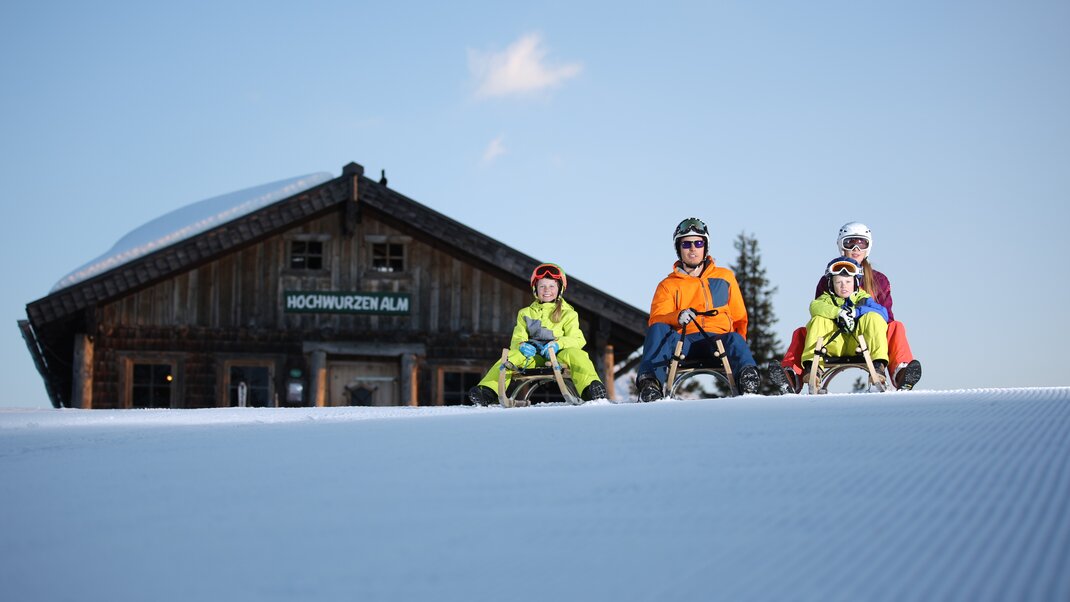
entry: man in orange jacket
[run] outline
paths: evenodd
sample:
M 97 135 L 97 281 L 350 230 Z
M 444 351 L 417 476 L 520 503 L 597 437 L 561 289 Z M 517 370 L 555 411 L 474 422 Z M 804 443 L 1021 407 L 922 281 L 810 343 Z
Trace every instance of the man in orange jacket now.
M 668 366 L 677 341 L 683 336 L 682 354 L 692 357 L 713 354 L 712 340 L 721 340 L 741 393 L 758 393 L 761 380 L 756 364 L 746 342 L 747 311 L 733 271 L 717 266 L 708 253 L 708 228 L 698 218 L 689 218 L 682 221 L 674 231 L 674 244 L 678 259 L 672 272 L 659 283 L 652 300 L 643 357 L 638 370 L 637 383 L 640 401 L 645 402 L 661 399 Z M 702 334 L 698 327 L 688 328 L 694 321 L 707 334 Z

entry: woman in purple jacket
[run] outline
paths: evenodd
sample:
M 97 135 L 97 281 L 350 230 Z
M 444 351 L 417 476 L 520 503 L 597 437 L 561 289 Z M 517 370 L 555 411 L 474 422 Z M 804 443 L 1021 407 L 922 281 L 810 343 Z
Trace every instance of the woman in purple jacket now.
M 913 358 L 902 323 L 895 320 L 892 306 L 893 302 L 889 280 L 884 274 L 872 268 L 868 258 L 872 250 L 872 233 L 864 223 L 850 222 L 840 228 L 837 238 L 837 251 L 863 265 L 864 273 L 863 289 L 888 311 L 888 347 L 892 382 L 897 389 L 910 390 L 921 378 L 921 363 Z M 767 367 L 771 381 L 777 384 L 782 393 L 800 392 L 802 383 L 800 377 L 802 370 L 800 361 L 806 336 L 806 327 L 794 331 L 789 347 L 779 366 L 774 361 Z M 827 289 L 826 277 L 822 275 L 817 284 L 814 298 L 821 296 Z

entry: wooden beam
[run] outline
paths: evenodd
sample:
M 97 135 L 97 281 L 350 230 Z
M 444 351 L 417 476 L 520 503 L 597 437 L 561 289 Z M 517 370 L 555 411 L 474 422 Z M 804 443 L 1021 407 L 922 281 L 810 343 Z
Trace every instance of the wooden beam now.
M 87 334 L 81 333 L 74 336 L 74 349 L 72 371 L 72 407 L 82 409 L 91 409 L 93 402 L 92 396 L 93 386 L 93 366 L 94 346 L 93 341 Z
M 606 345 L 604 349 L 604 364 L 607 368 L 606 372 L 607 378 L 605 384 L 609 399 L 616 399 L 615 390 L 615 376 L 613 373 L 613 367 L 615 366 L 614 351 L 613 345 Z
M 400 392 L 401 398 L 399 401 L 400 405 L 413 406 L 418 406 L 418 374 L 417 376 L 418 363 L 414 354 L 405 354 L 401 356 Z
M 310 397 L 311 405 L 318 407 L 325 407 L 327 400 L 327 377 L 326 352 L 321 350 L 311 351 L 310 366 Z

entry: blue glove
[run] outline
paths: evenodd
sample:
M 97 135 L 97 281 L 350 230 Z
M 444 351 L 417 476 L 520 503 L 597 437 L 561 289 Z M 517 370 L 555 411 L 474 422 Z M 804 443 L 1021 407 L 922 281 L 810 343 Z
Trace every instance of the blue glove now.
M 552 348 L 555 354 L 556 354 L 559 349 L 559 345 L 555 342 L 549 342 L 542 348 L 541 354 L 544 358 L 549 359 L 550 357 L 550 349 Z
M 885 322 L 889 322 L 886 308 L 873 300 L 872 298 L 866 298 L 864 302 L 856 306 L 856 317 L 860 318 L 867 313 L 873 312 L 881 316 Z
M 519 351 L 523 354 L 525 358 L 532 358 L 538 353 L 538 349 L 535 345 L 530 342 L 525 342 L 520 344 Z

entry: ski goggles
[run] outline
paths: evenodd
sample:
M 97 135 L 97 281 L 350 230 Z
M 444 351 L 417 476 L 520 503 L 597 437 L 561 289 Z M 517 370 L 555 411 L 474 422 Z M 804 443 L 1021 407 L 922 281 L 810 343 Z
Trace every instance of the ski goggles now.
M 857 277 L 860 272 L 859 266 L 852 262 L 846 261 L 836 261 L 829 266 L 827 272 L 830 275 L 839 275 Z
M 704 236 L 708 236 L 708 230 L 704 222 L 696 218 L 689 218 L 684 220 L 676 227 L 675 234 L 676 237 L 680 237 L 692 234 Z
M 560 280 L 562 276 L 561 270 L 557 266 L 546 264 L 537 267 L 532 274 L 532 281 L 544 278 L 547 278 Z
M 845 250 L 850 250 L 856 248 L 860 250 L 867 250 L 870 245 L 869 239 L 861 237 L 847 237 L 841 240 L 841 248 Z
M 702 249 L 705 245 L 705 240 L 700 240 L 690 241 L 684 240 L 680 242 L 680 247 L 684 249 L 689 249 L 693 247 L 697 249 Z

